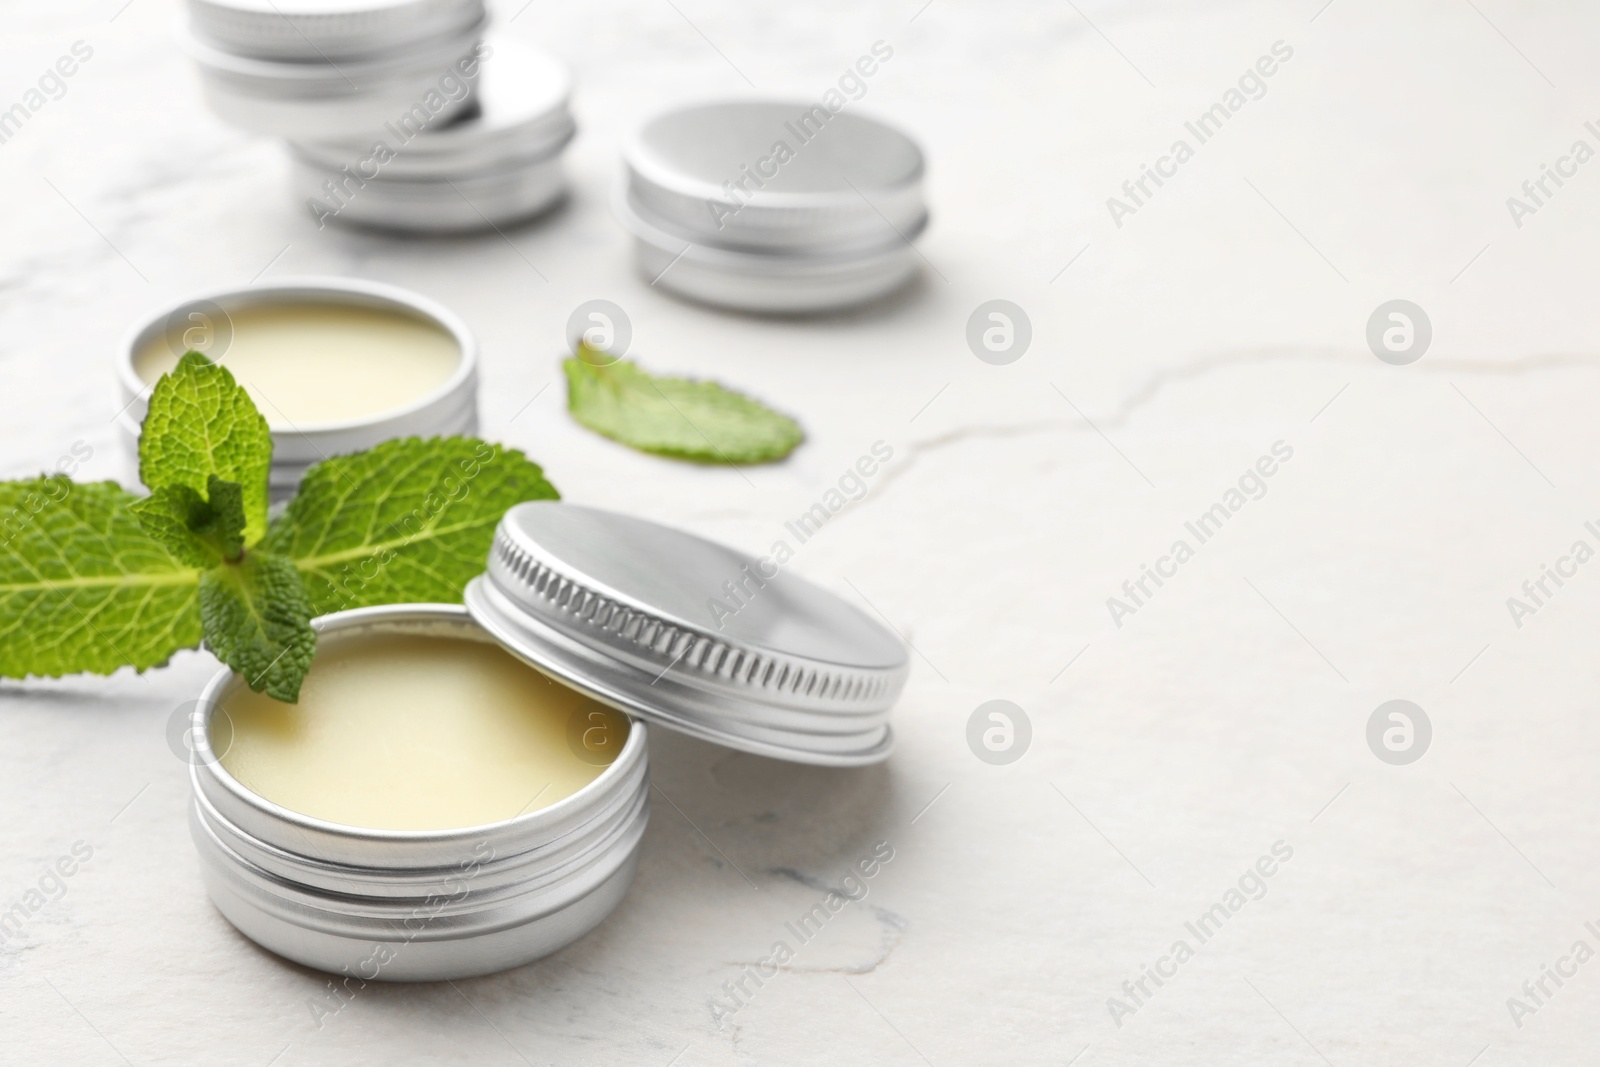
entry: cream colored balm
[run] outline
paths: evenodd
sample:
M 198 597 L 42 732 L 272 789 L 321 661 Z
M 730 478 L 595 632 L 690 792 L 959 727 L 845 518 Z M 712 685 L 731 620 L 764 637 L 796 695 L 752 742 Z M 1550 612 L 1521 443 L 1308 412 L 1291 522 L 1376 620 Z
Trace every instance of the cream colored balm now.
M 469 639 L 379 632 L 323 636 L 297 705 L 285 704 L 242 687 L 223 698 L 211 719 L 209 738 L 224 768 L 247 789 L 292 811 L 334 823 L 380 830 L 443 830 L 491 824 L 544 808 L 580 790 L 603 772 L 627 739 L 627 717 L 536 671 L 496 645 Z
M 179 354 L 191 347 L 202 351 L 232 371 L 274 430 L 291 430 L 376 417 L 412 405 L 442 387 L 459 368 L 462 356 L 456 341 L 447 331 L 425 320 L 396 310 L 343 303 L 287 302 L 245 306 L 227 311 L 229 323 L 196 322 L 173 326 L 173 333 L 154 336 L 135 353 L 135 370 L 150 385 L 175 367 Z

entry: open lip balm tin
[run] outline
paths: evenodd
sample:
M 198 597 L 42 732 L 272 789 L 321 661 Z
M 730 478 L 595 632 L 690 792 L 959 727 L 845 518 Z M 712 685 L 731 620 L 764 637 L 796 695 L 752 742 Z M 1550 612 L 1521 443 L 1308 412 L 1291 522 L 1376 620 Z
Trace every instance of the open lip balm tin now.
M 332 455 L 363 450 L 391 438 L 411 436 L 470 435 L 477 432 L 477 342 L 465 323 L 442 305 L 410 291 L 382 283 L 337 278 L 305 277 L 245 288 L 213 291 L 165 308 L 131 330 L 118 350 L 116 372 L 121 410 L 116 419 L 136 477 L 138 438 L 155 378 L 150 355 L 164 338 L 172 361 L 190 347 L 229 367 L 229 349 L 254 342 L 247 329 L 279 307 L 286 318 L 303 308 L 334 315 L 345 309 L 355 319 L 342 330 L 352 338 L 368 334 L 373 323 L 411 331 L 430 346 L 430 354 L 417 353 L 415 396 L 400 395 L 398 376 L 354 360 L 333 379 L 335 354 L 315 358 L 331 377 L 317 387 L 321 406 L 352 404 L 362 413 L 348 417 L 307 419 L 288 413 L 296 406 L 277 384 L 270 392 L 253 387 L 252 372 L 230 366 L 271 425 L 273 453 L 268 485 L 274 500 L 288 499 L 309 467 Z M 375 397 L 362 383 L 379 379 L 390 400 Z M 376 348 L 363 354 L 363 361 L 383 360 Z M 338 348 L 341 333 L 333 333 L 325 343 Z
M 823 311 L 869 302 L 900 288 L 917 272 L 918 254 L 911 243 L 928 225 L 923 193 L 924 157 L 918 145 L 900 130 L 871 118 L 802 103 L 745 100 L 704 104 L 667 111 L 644 124 L 624 150 L 624 181 L 615 200 L 615 213 L 634 237 L 636 266 L 647 280 L 697 301 L 744 311 L 787 313 Z
M 476 77 L 478 44 L 488 18 L 480 0 L 188 0 L 188 19 L 178 27 L 179 42 L 197 65 L 205 97 L 215 113 L 230 123 L 256 132 L 301 137 L 356 136 L 412 114 L 441 122 L 469 106 Z
M 240 931 L 274 952 L 309 966 L 368 979 L 425 981 L 488 973 L 532 961 L 564 946 L 598 925 L 620 901 L 632 879 L 647 815 L 646 723 L 680 730 L 736 749 L 803 763 L 848 767 L 882 761 L 892 747 L 887 713 L 903 687 L 910 664 L 896 636 L 835 595 L 724 546 L 644 520 L 559 502 L 529 502 L 510 509 L 497 528 L 487 572 L 469 583 L 465 605 L 400 605 L 339 612 L 315 621 L 320 634 L 378 629 L 492 640 L 562 684 L 634 717 L 624 746 L 600 776 L 559 802 L 503 822 L 448 831 L 378 831 L 329 823 L 292 812 L 251 792 L 229 774 L 210 747 L 209 731 L 220 702 L 244 683 L 226 668 L 205 687 L 191 719 L 192 830 L 213 902 Z M 713 599 L 730 605 L 729 581 L 745 591 L 732 614 L 708 609 Z
M 203 690 L 192 731 L 190 826 L 208 891 L 222 915 L 253 941 L 295 962 L 364 980 L 425 981 L 492 973 L 547 955 L 592 929 L 620 902 L 633 878 L 639 844 L 648 818 L 646 730 L 635 722 L 614 761 L 590 785 L 550 805 L 496 824 L 445 830 L 376 830 L 343 825 L 293 812 L 249 790 L 228 773 L 210 744 L 210 715 L 243 681 L 225 669 Z M 341 611 L 315 620 L 319 635 L 380 632 L 489 640 L 459 605 L 399 605 Z

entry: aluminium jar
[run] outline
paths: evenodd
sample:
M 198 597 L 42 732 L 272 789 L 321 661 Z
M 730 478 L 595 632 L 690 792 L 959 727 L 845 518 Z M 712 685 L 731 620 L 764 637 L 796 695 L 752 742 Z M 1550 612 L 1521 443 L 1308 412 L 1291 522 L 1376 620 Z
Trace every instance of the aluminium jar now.
M 846 110 L 836 111 L 803 102 L 731 100 L 674 109 L 649 120 L 631 139 L 624 152 L 624 180 L 614 202 L 617 217 L 634 238 L 636 266 L 644 280 L 695 301 L 744 311 L 786 313 L 828 311 L 876 300 L 906 285 L 923 262 L 913 243 L 929 222 L 923 195 L 924 157 L 917 143 L 892 125 Z
M 221 913 L 246 936 L 281 956 L 320 970 L 365 980 L 430 981 L 493 973 L 548 955 L 595 928 L 621 901 L 633 878 L 648 812 L 646 728 L 636 721 L 612 762 L 584 787 L 548 806 L 492 824 L 445 830 L 367 829 L 309 817 L 279 805 L 247 788 L 225 768 L 210 739 L 219 706 L 244 683 L 232 670 L 223 670 L 205 687 L 191 719 L 191 829 L 208 892 Z M 339 612 L 314 620 L 319 636 L 394 635 L 491 642 L 460 605 L 396 605 Z
M 582 762 L 599 767 L 585 726 L 596 714 L 625 713 L 629 732 L 603 771 L 549 807 L 494 824 L 443 832 L 356 829 L 351 823 L 425 822 L 399 810 L 493 776 L 494 767 L 558 751 L 490 745 L 476 760 L 454 761 L 434 791 L 413 787 L 425 774 L 396 771 L 404 746 L 396 741 L 378 785 L 363 786 L 349 763 L 291 759 L 284 766 L 313 790 L 330 789 L 368 815 L 335 822 L 301 815 L 260 795 L 270 792 L 304 810 L 336 811 L 273 787 L 246 759 L 220 764 L 211 741 L 221 706 L 226 724 L 243 723 L 251 698 L 234 672 L 224 669 L 205 689 L 191 721 L 193 830 L 208 888 L 223 915 L 259 945 L 304 964 L 368 979 L 425 980 L 485 973 L 525 963 L 554 951 L 600 923 L 627 890 L 646 816 L 645 723 L 744 752 L 817 766 L 856 767 L 882 762 L 893 747 L 888 714 L 907 681 L 908 651 L 892 632 L 840 597 L 760 558 L 690 533 L 635 517 L 557 501 L 529 501 L 510 507 L 497 526 L 485 572 L 467 584 L 464 605 L 404 605 L 356 609 L 314 619 L 320 638 L 336 638 L 318 656 L 338 655 L 338 636 L 490 641 L 571 699 L 565 743 Z M 426 665 L 426 648 L 389 649 L 378 674 L 344 678 L 341 703 L 328 704 L 329 688 L 315 694 L 321 708 L 360 709 L 380 729 L 420 708 L 446 708 L 451 731 L 490 704 L 479 696 L 478 671 L 443 678 Z M 741 589 L 737 611 L 711 606 Z M 428 751 L 428 738 L 406 733 L 413 751 Z

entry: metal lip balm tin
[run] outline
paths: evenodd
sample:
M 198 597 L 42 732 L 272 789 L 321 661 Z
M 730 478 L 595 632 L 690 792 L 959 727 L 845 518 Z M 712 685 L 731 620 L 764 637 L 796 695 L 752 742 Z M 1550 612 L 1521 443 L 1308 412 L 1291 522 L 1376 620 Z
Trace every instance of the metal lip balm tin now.
M 135 474 L 137 470 L 137 443 L 152 386 L 137 373 L 136 356 L 148 342 L 179 327 L 197 330 L 196 349 L 220 359 L 231 334 L 228 312 L 261 305 L 317 303 L 376 308 L 411 316 L 450 334 L 459 350 L 459 363 L 450 377 L 432 392 L 407 405 L 369 417 L 337 422 L 274 428 L 269 488 L 274 501 L 289 498 L 310 466 L 332 455 L 364 450 L 392 437 L 470 435 L 477 433 L 478 341 L 463 321 L 444 306 L 412 291 L 383 283 L 353 279 L 308 276 L 253 286 L 210 291 L 163 309 L 133 328 L 117 349 L 116 372 L 121 410 L 116 420 Z
M 906 649 L 892 633 L 832 593 L 729 547 L 645 520 L 560 502 L 527 502 L 509 509 L 497 529 L 486 572 L 468 584 L 465 601 L 474 618 L 508 650 L 595 699 L 647 721 L 736 749 L 795 762 L 842 767 L 881 762 L 893 746 L 888 714 L 910 671 Z
M 443 123 L 470 106 L 477 73 L 478 45 L 488 18 L 482 3 L 347 0 L 285 14 L 247 0 L 201 3 L 191 0 L 189 20 L 177 28 L 179 42 L 197 65 L 206 101 L 220 118 L 248 130 L 285 136 L 316 137 L 358 136 L 406 118 L 423 126 Z
M 375 831 L 308 818 L 259 797 L 227 773 L 210 744 L 210 724 L 220 704 L 244 682 L 226 668 L 207 685 L 191 718 L 191 828 L 209 893 L 223 915 L 249 938 L 292 961 L 369 980 L 421 981 L 484 974 L 522 964 L 557 950 L 598 925 L 628 891 L 648 815 L 646 721 L 748 752 L 804 763 L 842 767 L 880 762 L 892 748 L 888 712 L 904 685 L 909 665 L 905 648 L 889 631 L 822 588 L 778 571 L 766 576 L 754 558 L 683 531 L 614 513 L 547 500 L 510 508 L 496 530 L 487 572 L 468 584 L 465 605 L 400 605 L 349 610 L 314 619 L 318 633 L 384 631 L 494 641 L 550 677 L 631 715 L 630 734 L 613 763 L 590 784 L 549 807 L 492 825 L 447 831 Z M 710 598 L 731 596 L 723 582 L 738 582 L 747 594 L 736 612 L 702 614 Z
M 299 139 L 291 142 L 291 187 L 318 215 L 341 222 L 411 233 L 453 233 L 488 229 L 530 218 L 550 208 L 567 190 L 560 156 L 577 132 L 570 108 L 571 78 L 559 62 L 510 38 L 495 35 L 485 39 L 474 107 L 461 118 L 411 134 L 389 125 L 369 137 L 338 140 Z
M 438 831 L 368 830 L 308 817 L 272 803 L 243 786 L 224 769 L 210 743 L 209 724 L 221 701 L 244 682 L 226 668 L 205 687 L 191 719 L 191 829 L 208 892 L 221 913 L 246 936 L 281 956 L 318 969 L 366 980 L 431 981 L 491 973 L 530 962 L 569 944 L 599 924 L 621 901 L 633 879 L 648 812 L 646 728 L 636 721 L 613 763 L 577 793 L 539 810 L 489 825 Z M 338 612 L 313 621 L 318 633 L 389 632 L 491 641 L 459 605 L 395 605 Z
M 740 100 L 697 105 L 669 111 L 650 120 L 635 134 L 624 151 L 624 181 L 615 201 L 616 214 L 635 239 L 635 259 L 642 276 L 685 297 L 738 310 L 787 313 L 828 310 L 869 302 L 897 289 L 916 273 L 919 258 L 911 242 L 924 230 L 929 219 L 923 196 L 924 156 L 915 141 L 892 126 L 858 114 L 799 102 Z

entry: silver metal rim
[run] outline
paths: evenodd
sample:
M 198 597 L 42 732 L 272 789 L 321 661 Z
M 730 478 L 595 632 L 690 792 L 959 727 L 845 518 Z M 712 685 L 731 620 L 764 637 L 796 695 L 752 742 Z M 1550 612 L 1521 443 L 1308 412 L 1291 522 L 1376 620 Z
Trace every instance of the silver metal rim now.
M 296 85 L 336 85 L 341 90 L 353 92 L 352 83 L 357 85 L 420 73 L 425 75 L 450 63 L 463 49 L 474 50 L 489 20 L 486 15 L 446 33 L 430 35 L 409 48 L 353 59 L 347 57 L 336 63 L 320 55 L 310 60 L 294 60 L 246 55 L 228 51 L 196 35 L 192 26 L 180 20 L 175 31 L 180 48 L 204 71 L 254 86 L 290 88 Z
M 617 188 L 612 200 L 613 212 L 626 230 L 640 241 L 660 249 L 674 257 L 691 258 L 714 269 L 743 273 L 750 272 L 791 275 L 806 272 L 825 272 L 837 267 L 896 257 L 926 230 L 932 216 L 925 210 L 909 228 L 867 243 L 800 249 L 737 247 L 698 240 L 678 234 L 643 212 L 633 200 L 626 186 Z
M 370 179 L 362 196 L 352 199 L 340 212 L 327 218 L 332 223 L 414 233 L 460 233 L 481 231 L 535 217 L 553 207 L 567 192 L 566 176 L 559 155 L 503 175 L 482 176 L 452 184 L 444 180 Z M 328 174 L 296 158 L 291 179 L 299 186 L 298 193 L 311 193 Z
M 192 782 L 215 799 L 219 790 L 236 810 L 244 810 L 317 838 L 352 843 L 436 845 L 449 848 L 481 837 L 487 832 L 535 829 L 559 825 L 571 812 L 605 793 L 637 763 L 646 761 L 646 729 L 636 721 L 615 761 L 589 785 L 562 800 L 509 820 L 459 829 L 435 831 L 397 831 L 355 827 L 310 817 L 283 807 L 251 791 L 226 771 L 211 748 L 208 732 L 210 716 L 222 694 L 239 679 L 231 668 L 223 668 L 206 684 L 191 716 Z M 318 617 L 311 622 L 318 633 L 361 628 L 384 623 L 445 623 L 468 628 L 478 623 L 463 605 L 433 604 L 393 604 L 347 610 Z M 223 812 L 237 824 L 233 811 Z
M 322 276 L 290 277 L 257 286 L 224 288 L 203 292 L 166 306 L 137 323 L 125 335 L 117 350 L 116 373 L 122 402 L 119 420 L 136 439 L 146 411 L 145 395 L 150 388 L 139 375 L 134 361 L 140 347 L 163 330 L 171 313 L 205 300 L 227 309 L 229 302 L 238 307 L 299 300 L 334 302 L 339 295 L 354 298 L 355 303 L 401 309 L 429 321 L 453 336 L 461 355 L 459 365 L 449 379 L 427 395 L 406 406 L 373 417 L 310 425 L 274 431 L 274 467 L 279 466 L 279 452 L 308 451 L 307 464 L 335 449 L 346 451 L 410 432 L 461 432 L 429 426 L 432 412 L 466 407 L 475 419 L 478 343 L 463 320 L 439 303 L 411 291 L 378 282 Z M 303 450 L 294 448 L 296 442 L 307 442 Z
M 836 311 L 871 303 L 905 287 L 918 273 L 920 261 L 911 246 L 903 246 L 890 254 L 859 263 L 803 264 L 801 269 L 781 269 L 765 263 L 744 269 L 718 262 L 705 262 L 691 255 L 679 257 L 637 236 L 633 243 L 637 272 L 642 279 L 685 299 L 710 306 L 757 314 L 798 315 Z
M 241 893 L 225 866 L 212 860 L 197 839 L 202 858 L 201 875 L 214 904 L 231 924 L 262 947 L 303 965 L 336 974 L 348 974 L 363 980 L 415 982 L 465 978 L 498 972 L 540 959 L 574 942 L 599 925 L 622 902 L 634 878 L 639 858 L 637 848 L 628 853 L 619 867 L 585 896 L 555 911 L 516 924 L 484 932 L 462 933 L 450 939 L 408 939 L 398 929 L 378 938 L 307 930 L 284 918 L 276 908 Z M 382 969 L 372 967 L 380 949 L 387 953 Z
M 511 140 L 495 149 L 469 144 L 438 146 L 426 132 L 406 146 L 373 177 L 363 179 L 370 184 L 417 182 L 471 181 L 521 172 L 557 160 L 578 134 L 576 123 L 567 115 L 557 129 L 520 143 Z M 371 144 L 352 140 L 347 143 L 290 141 L 288 147 L 294 163 L 328 176 L 338 173 L 341 168 L 361 161 L 371 152 Z M 459 127 L 455 123 L 440 130 L 436 138 L 444 138 Z M 419 152 L 417 142 L 429 137 L 428 149 Z M 452 154 L 456 146 L 464 150 L 458 154 Z
M 474 97 L 482 111 L 444 126 L 431 126 L 399 148 L 394 158 L 383 164 L 379 178 L 421 179 L 449 177 L 460 181 L 486 171 L 500 171 L 539 163 L 561 153 L 576 135 L 576 125 L 570 111 L 571 77 L 566 67 L 554 58 L 502 35 L 491 34 L 483 42 L 490 51 L 478 69 Z M 333 171 L 363 158 L 372 150 L 371 138 L 295 138 L 290 145 L 293 155 L 313 165 Z

